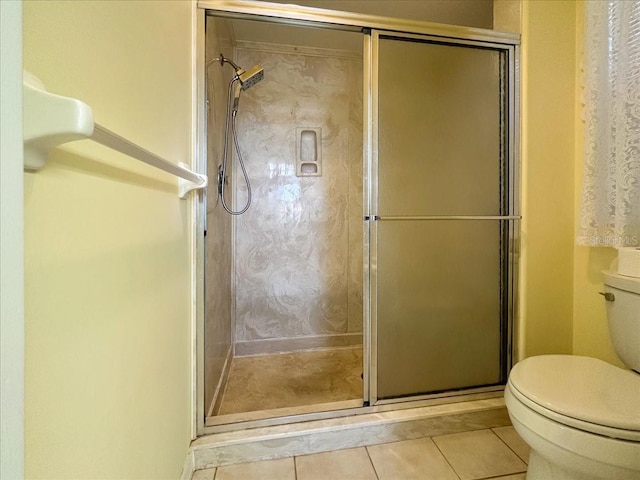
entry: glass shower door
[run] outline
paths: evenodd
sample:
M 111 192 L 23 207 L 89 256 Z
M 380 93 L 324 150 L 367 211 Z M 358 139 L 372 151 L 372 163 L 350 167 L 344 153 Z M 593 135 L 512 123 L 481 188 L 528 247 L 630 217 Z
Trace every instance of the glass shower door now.
M 510 50 L 506 47 L 469 41 L 444 41 L 428 37 L 390 35 L 372 32 L 373 129 L 372 134 L 371 199 L 368 221 L 371 238 L 371 293 L 372 341 L 371 402 L 500 385 L 505 382 L 508 351 L 510 270 L 508 248 L 512 234 L 514 199 L 509 179 L 514 170 L 510 167 L 511 137 L 509 94 Z

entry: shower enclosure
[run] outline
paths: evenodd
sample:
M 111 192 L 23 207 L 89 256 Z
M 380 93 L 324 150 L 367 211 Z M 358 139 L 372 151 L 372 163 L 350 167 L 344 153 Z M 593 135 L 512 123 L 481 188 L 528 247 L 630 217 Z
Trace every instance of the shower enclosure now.
M 217 189 L 210 187 L 203 216 L 204 254 L 199 261 L 203 280 L 199 343 L 198 422 L 202 433 L 333 416 L 433 402 L 458 401 L 500 395 L 511 364 L 518 239 L 517 100 L 517 37 L 492 31 L 393 20 L 357 14 L 339 14 L 289 6 L 264 10 L 255 2 L 212 2 L 207 2 L 205 63 L 222 54 L 239 65 L 263 65 L 265 79 L 243 94 L 237 120 L 238 139 L 254 195 L 251 206 L 243 215 L 230 216 L 220 207 Z M 222 154 L 226 89 L 233 72 L 210 67 L 206 69 L 207 123 L 207 174 L 214 180 Z M 247 192 L 239 169 L 224 177 L 234 208 L 243 207 Z

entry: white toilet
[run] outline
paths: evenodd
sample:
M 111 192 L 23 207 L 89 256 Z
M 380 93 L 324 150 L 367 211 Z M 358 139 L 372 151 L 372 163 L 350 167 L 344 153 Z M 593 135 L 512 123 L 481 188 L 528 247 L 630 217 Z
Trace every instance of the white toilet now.
M 609 326 L 614 347 L 619 357 L 631 370 L 623 369 L 594 358 L 568 355 L 545 355 L 528 358 L 520 362 L 512 369 L 505 391 L 505 403 L 515 429 L 531 448 L 526 480 L 558 480 L 562 479 L 583 480 L 601 479 L 612 480 L 640 480 L 640 281 L 640 279 L 604 272 L 605 296 Z

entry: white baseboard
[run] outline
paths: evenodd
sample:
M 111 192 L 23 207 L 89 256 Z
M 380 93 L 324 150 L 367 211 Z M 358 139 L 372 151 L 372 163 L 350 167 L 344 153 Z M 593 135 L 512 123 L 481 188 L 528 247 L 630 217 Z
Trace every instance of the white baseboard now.
M 178 480 L 190 480 L 195 470 L 195 466 L 194 455 L 193 450 L 190 450 L 187 455 L 184 462 L 181 474 Z

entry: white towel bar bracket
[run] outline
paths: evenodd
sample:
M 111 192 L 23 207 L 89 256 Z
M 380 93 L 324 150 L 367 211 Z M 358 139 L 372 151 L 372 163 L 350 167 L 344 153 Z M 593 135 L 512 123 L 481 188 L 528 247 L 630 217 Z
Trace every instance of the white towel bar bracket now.
M 25 71 L 23 88 L 24 96 L 24 170 L 37 171 L 43 167 L 51 150 L 62 144 L 76 140 L 89 139 L 178 177 L 178 191 L 180 198 L 186 198 L 189 192 L 205 188 L 208 183 L 207 176 L 191 171 L 185 163 L 174 164 L 148 151 L 94 122 L 91 108 L 79 100 L 48 93 L 41 81 Z
M 208 177 L 205 175 L 195 173 L 201 180 L 201 182 L 196 184 L 189 180 L 179 177 L 178 180 L 178 194 L 181 199 L 185 199 L 190 192 L 195 190 L 202 189 L 206 188 L 208 184 Z M 187 164 L 180 162 L 179 166 L 190 173 L 194 173 L 189 170 Z

